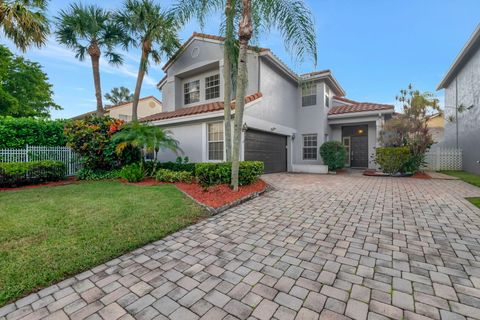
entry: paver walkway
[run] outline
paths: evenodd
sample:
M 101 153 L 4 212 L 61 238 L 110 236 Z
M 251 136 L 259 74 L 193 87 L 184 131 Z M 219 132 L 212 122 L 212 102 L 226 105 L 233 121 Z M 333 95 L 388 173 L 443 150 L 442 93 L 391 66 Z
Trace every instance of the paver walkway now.
M 350 317 L 356 319 L 480 319 L 480 210 L 462 198 L 468 196 L 480 196 L 480 189 L 455 180 L 420 180 L 409 178 L 384 178 L 349 175 L 326 176 L 277 174 L 264 178 L 277 188 L 261 197 L 156 242 L 1 308 L 0 319 L 85 319 L 235 319 L 342 319 Z

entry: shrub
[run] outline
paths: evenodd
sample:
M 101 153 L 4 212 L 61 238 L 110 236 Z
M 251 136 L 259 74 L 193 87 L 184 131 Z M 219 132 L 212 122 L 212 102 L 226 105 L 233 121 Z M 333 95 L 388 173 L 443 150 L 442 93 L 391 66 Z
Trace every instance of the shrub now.
M 100 170 L 104 170 L 109 171 L 120 167 L 127 164 L 138 162 L 140 159 L 140 149 L 130 146 L 125 147 L 121 153 L 116 153 L 116 144 L 112 141 L 112 137 L 115 132 L 119 131 L 123 121 L 106 116 L 102 117 L 97 117 L 94 115 L 85 119 L 73 121 L 65 126 L 65 134 L 67 138 L 67 145 L 81 156 L 85 167 L 89 168 L 95 171 Z
M 197 177 L 198 181 L 203 187 L 207 187 L 218 184 L 231 184 L 231 163 L 227 162 L 222 163 L 197 163 L 195 167 L 195 176 Z M 246 185 L 254 183 L 263 172 L 264 170 L 264 164 L 260 161 L 241 161 L 239 169 L 239 185 Z
M 323 143 L 320 149 L 320 155 L 325 165 L 327 165 L 329 170 L 331 171 L 343 168 L 345 164 L 346 150 L 342 143 L 337 141 L 328 141 Z
M 115 179 L 119 177 L 119 171 L 117 170 L 95 170 L 88 168 L 83 168 L 77 172 L 76 176 L 78 180 L 92 180 L 90 181 L 106 180 Z
M 180 182 L 191 183 L 193 180 L 193 176 L 191 172 L 183 171 L 174 171 L 166 169 L 159 169 L 156 174 L 156 180 L 162 182 Z
M 410 156 L 410 152 L 409 147 L 378 147 L 376 150 L 376 154 L 375 161 L 381 168 L 386 174 L 392 174 L 400 173 L 409 160 Z
M 64 132 L 64 127 L 67 122 L 66 120 L 50 120 L 29 118 L 0 117 L 0 149 L 11 148 L 23 148 L 27 145 L 46 146 L 66 146 L 66 138 Z
M 129 182 L 137 182 L 142 181 L 145 177 L 145 173 L 142 167 L 137 163 L 133 164 L 131 164 L 123 167 L 120 171 L 119 173 L 119 177 L 124 179 L 128 181 Z
M 191 173 L 193 176 L 195 173 L 195 163 L 188 163 L 188 156 L 183 159 L 179 156 L 175 162 L 165 162 L 149 161 L 144 164 L 145 171 L 148 176 L 155 176 L 158 169 L 164 169 L 174 171 L 185 171 Z
M 4 187 L 11 187 L 53 181 L 58 181 L 65 178 L 65 166 L 62 162 L 58 161 L 45 160 L 45 161 L 22 162 L 0 163 L 0 185 Z

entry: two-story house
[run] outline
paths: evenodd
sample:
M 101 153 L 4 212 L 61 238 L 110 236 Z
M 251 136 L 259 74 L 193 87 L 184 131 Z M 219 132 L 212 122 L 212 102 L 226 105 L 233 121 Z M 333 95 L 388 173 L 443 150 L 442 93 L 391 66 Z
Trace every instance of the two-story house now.
M 251 47 L 248 56 L 248 82 L 241 148 L 241 159 L 264 161 L 266 172 L 327 172 L 319 154 L 319 148 L 323 142 L 334 139 L 340 141 L 346 146 L 348 153 L 346 160 L 347 166 L 363 168 L 373 167 L 372 155 L 377 144 L 378 134 L 383 122 L 393 114 L 395 108 L 391 105 L 358 102 L 344 98 L 345 92 L 329 70 L 297 75 L 268 49 Z M 167 75 L 157 84 L 163 95 L 163 112 L 146 117 L 140 120 L 169 129 L 178 141 L 183 152 L 192 162 L 209 161 L 220 161 L 225 160 L 223 113 L 223 37 L 194 33 L 183 45 L 174 57 L 162 68 Z M 175 159 L 176 154 L 163 150 L 157 157 L 162 161 Z

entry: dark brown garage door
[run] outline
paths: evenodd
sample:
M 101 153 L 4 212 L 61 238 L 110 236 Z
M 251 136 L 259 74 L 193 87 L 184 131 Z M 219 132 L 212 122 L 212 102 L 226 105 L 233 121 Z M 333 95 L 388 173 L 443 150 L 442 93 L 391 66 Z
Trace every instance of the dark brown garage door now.
M 287 151 L 286 147 L 287 143 L 287 137 L 285 136 L 254 130 L 248 130 L 245 135 L 245 147 L 244 154 L 245 160 L 252 160 L 263 161 L 265 166 L 265 173 L 283 172 L 287 170 Z

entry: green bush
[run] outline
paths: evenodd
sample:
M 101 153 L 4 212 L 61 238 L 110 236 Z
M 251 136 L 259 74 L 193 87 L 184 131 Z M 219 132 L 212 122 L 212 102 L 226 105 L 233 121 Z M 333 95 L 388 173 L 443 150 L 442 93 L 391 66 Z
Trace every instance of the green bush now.
M 145 173 L 142 167 L 137 163 L 133 164 L 131 164 L 123 167 L 120 171 L 119 173 L 119 177 L 125 179 L 129 182 L 137 182 L 142 181 L 145 177 Z
M 191 172 L 183 171 L 174 171 L 166 169 L 159 169 L 156 174 L 156 180 L 162 182 L 171 182 L 169 183 L 178 182 L 192 183 L 194 177 L 193 176 Z
M 45 146 L 65 146 L 67 141 L 64 132 L 64 127 L 68 120 L 51 120 L 28 118 L 0 117 L 0 149 L 12 148 L 23 149 L 26 145 Z
M 158 169 L 164 169 L 174 171 L 185 171 L 190 173 L 193 175 L 195 172 L 195 163 L 189 163 L 167 162 L 162 162 L 164 163 L 153 161 L 147 161 L 144 165 L 145 170 L 148 176 L 155 176 Z
M 324 164 L 328 166 L 328 170 L 332 171 L 343 168 L 345 164 L 346 152 L 345 148 L 341 142 L 335 141 L 327 141 L 321 145 L 320 150 L 320 155 L 322 158 Z
M 227 162 L 223 162 L 221 163 L 197 163 L 195 167 L 195 176 L 197 177 L 198 181 L 203 187 L 207 187 L 218 184 L 231 184 L 231 163 Z M 263 172 L 264 170 L 264 164 L 260 161 L 241 161 L 239 169 L 239 185 L 246 185 L 254 183 Z
M 65 178 L 65 167 L 64 163 L 57 161 L 46 160 L 44 161 L 22 162 L 0 163 L 0 186 L 5 187 L 11 187 L 53 181 L 58 181 Z
M 113 134 L 119 131 L 124 122 L 122 120 L 114 119 L 108 116 L 100 117 L 94 115 L 82 120 L 77 120 L 67 124 L 64 131 L 67 138 L 67 145 L 72 148 L 75 152 L 81 156 L 85 167 L 97 171 L 109 171 L 113 169 L 117 169 L 128 164 L 139 162 L 141 157 L 140 149 L 130 146 L 126 146 L 120 154 L 116 151 L 117 145 L 112 139 Z
M 76 177 L 79 180 L 86 180 L 93 181 L 104 180 L 108 180 L 115 179 L 119 177 L 119 171 L 117 170 L 95 170 L 88 168 L 82 168 L 77 172 Z
M 410 152 L 409 147 L 377 147 L 376 150 L 376 154 L 375 161 L 385 173 L 390 174 L 396 174 L 402 172 L 402 170 L 408 162 L 410 158 Z

